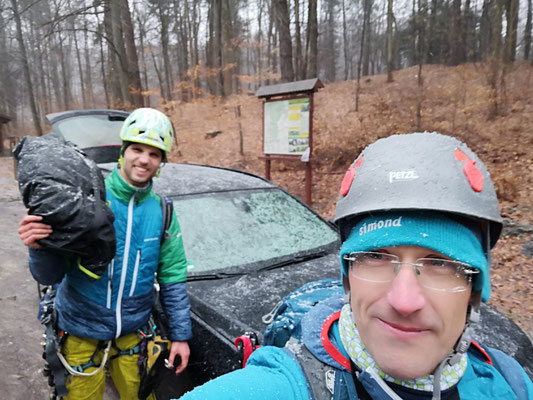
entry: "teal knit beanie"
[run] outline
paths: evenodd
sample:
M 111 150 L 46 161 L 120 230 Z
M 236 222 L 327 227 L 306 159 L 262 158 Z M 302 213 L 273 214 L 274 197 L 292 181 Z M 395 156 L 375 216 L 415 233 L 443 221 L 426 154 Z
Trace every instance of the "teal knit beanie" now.
M 440 213 L 431 211 L 395 211 L 376 214 L 367 217 L 361 220 L 355 225 L 346 241 L 342 244 L 340 253 L 342 274 L 347 275 L 347 264 L 343 257 L 347 254 L 359 251 L 370 251 L 386 247 L 403 246 L 415 246 L 427 248 L 438 252 L 454 260 L 468 264 L 481 272 L 474 278 L 473 292 L 482 291 L 482 301 L 488 301 L 490 294 L 489 266 L 481 242 L 481 232 L 476 228 L 466 226 Z

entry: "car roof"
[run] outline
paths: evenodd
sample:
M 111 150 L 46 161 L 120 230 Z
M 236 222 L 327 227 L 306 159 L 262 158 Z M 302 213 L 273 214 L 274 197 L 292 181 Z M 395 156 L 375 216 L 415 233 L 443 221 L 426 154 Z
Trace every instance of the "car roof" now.
M 125 119 L 130 113 L 126 111 L 119 110 L 101 109 L 83 109 L 79 110 L 71 110 L 60 112 L 47 114 L 46 117 L 51 124 L 53 124 L 63 119 L 64 119 L 76 116 L 91 115 L 108 115 L 112 117 L 115 116 L 121 119 Z
M 265 179 L 256 175 L 250 173 L 226 168 L 202 165 L 173 163 L 167 163 L 162 169 L 161 175 L 157 178 L 154 178 L 154 190 L 156 193 L 168 196 L 179 196 L 228 191 L 263 189 L 274 189 L 278 187 Z M 98 165 L 105 172 L 110 172 L 117 163 L 107 163 Z

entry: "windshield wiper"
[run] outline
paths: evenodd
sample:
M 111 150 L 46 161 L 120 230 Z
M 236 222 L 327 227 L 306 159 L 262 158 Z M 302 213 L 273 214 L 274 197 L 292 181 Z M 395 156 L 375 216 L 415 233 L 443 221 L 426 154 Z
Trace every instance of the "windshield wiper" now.
M 187 281 L 211 280 L 215 280 L 220 279 L 235 277 L 246 275 L 246 273 L 231 273 L 219 272 L 221 273 L 204 274 L 187 276 Z
M 310 254 L 301 255 L 299 256 L 289 258 L 291 259 L 281 261 L 261 268 L 256 271 L 259 272 L 271 270 L 279 268 L 291 264 L 299 263 L 324 256 L 329 253 L 326 251 L 321 251 L 317 252 L 314 252 Z

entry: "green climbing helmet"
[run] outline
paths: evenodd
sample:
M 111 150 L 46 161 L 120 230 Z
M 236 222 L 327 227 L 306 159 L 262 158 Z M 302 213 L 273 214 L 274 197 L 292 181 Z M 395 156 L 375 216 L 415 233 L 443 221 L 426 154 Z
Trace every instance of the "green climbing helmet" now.
M 168 154 L 171 150 L 174 134 L 172 124 L 166 115 L 156 109 L 148 108 L 140 108 L 135 110 L 128 116 L 124 122 L 120 132 L 120 137 L 123 142 L 131 142 L 145 144 L 159 149 Z

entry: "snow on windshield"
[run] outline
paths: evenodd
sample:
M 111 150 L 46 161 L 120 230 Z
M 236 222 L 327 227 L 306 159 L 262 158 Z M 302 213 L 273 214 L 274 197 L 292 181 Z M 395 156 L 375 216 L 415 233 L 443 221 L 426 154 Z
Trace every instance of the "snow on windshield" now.
M 181 228 L 187 257 L 195 266 L 190 272 L 199 273 L 212 272 L 220 269 L 268 260 L 314 249 L 331 243 L 337 240 L 337 234 L 330 226 L 295 200 L 280 190 L 268 190 L 266 191 L 245 191 L 214 193 L 206 195 L 174 199 L 174 205 Z

